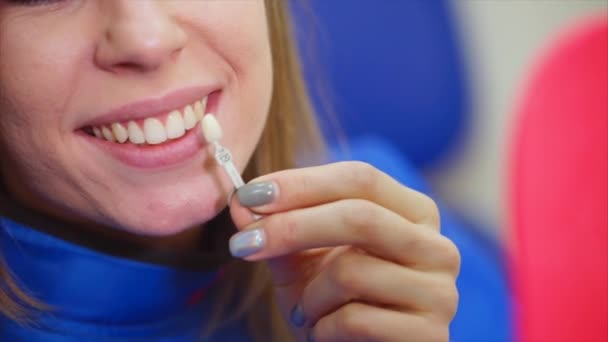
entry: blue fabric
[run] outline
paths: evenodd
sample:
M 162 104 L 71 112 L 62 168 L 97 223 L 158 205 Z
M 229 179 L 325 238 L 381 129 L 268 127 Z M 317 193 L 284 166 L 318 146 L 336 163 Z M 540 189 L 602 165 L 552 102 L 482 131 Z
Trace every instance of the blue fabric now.
M 0 218 L 0 247 L 6 263 L 23 289 L 50 306 L 52 310 L 38 314 L 35 326 L 21 326 L 4 317 L 0 317 L 0 341 L 49 341 L 53 342 L 84 341 L 146 341 L 179 342 L 204 341 L 249 341 L 243 322 L 235 322 L 208 339 L 200 338 L 202 330 L 211 310 L 211 301 L 203 296 L 205 291 L 212 284 L 218 275 L 218 271 L 200 272 L 189 271 L 107 255 L 57 238 L 5 218 Z
M 337 118 L 339 127 L 351 138 L 374 134 L 384 137 L 417 168 L 429 166 L 453 150 L 468 125 L 470 104 L 467 74 L 461 51 L 461 46 L 450 9 L 450 2 L 446 0 L 404 0 L 382 1 L 358 0 L 339 1 L 325 0 L 291 0 L 306 78 L 315 106 L 326 129 L 328 139 L 333 141 L 337 129 L 331 118 Z
M 398 150 L 382 138 L 367 135 L 348 142 L 348 151 L 335 147 L 331 156 L 333 160 L 356 160 L 368 162 L 409 187 L 431 196 L 439 203 L 442 225 L 442 234 L 449 238 L 458 246 L 461 256 L 461 271 L 457 280 L 460 298 L 458 311 L 450 327 L 451 341 L 474 342 L 506 342 L 512 340 L 511 325 L 511 301 L 505 269 L 503 263 L 504 259 L 500 248 L 493 240 L 480 234 L 479 229 L 456 214 L 438 200 L 420 174 L 416 167 L 403 158 Z
M 0 218 L 0 248 L 10 269 L 15 273 L 22 288 L 53 307 L 54 311 L 40 314 L 38 327 L 22 327 L 0 316 L 0 341 L 55 342 L 142 341 L 177 342 L 204 341 L 249 341 L 243 322 L 233 322 L 208 339 L 199 339 L 200 330 L 211 310 L 209 300 L 191 301 L 211 285 L 217 275 L 217 271 L 205 272 L 193 272 L 111 256 L 70 243 L 4 218 Z M 440 205 L 442 214 L 442 232 L 456 243 L 462 255 L 462 270 L 457 282 L 460 293 L 459 310 L 451 326 L 452 341 L 510 341 L 509 298 L 500 250 L 492 241 L 478 234 L 470 224 L 455 215 L 445 206 Z M 361 160 L 371 163 L 406 185 L 433 196 L 427 185 L 415 167 L 408 163 L 392 145 L 379 138 L 369 137 L 352 140 L 348 153 L 334 148 L 333 160 Z

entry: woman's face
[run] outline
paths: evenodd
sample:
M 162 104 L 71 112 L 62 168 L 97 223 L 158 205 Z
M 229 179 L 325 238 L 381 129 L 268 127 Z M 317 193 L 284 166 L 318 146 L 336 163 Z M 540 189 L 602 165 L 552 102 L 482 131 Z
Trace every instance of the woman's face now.
M 95 223 L 147 235 L 171 235 L 212 218 L 225 205 L 227 182 L 212 160 L 211 151 L 200 139 L 198 125 L 188 130 L 193 124 L 189 106 L 200 115 L 202 99 L 207 98 L 206 112 L 213 112 L 224 129 L 223 144 L 231 149 L 237 166 L 242 169 L 250 157 L 261 134 L 270 104 L 272 84 L 272 67 L 264 2 L 248 0 L 234 1 L 187 0 L 171 1 L 139 0 L 56 0 L 52 1 L 0 0 L 0 146 L 2 150 L 2 174 L 11 192 L 28 205 L 68 219 Z

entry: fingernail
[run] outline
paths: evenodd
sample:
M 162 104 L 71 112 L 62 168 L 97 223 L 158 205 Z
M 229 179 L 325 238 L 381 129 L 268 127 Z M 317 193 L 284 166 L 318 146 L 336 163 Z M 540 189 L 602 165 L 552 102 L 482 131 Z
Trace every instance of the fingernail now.
M 307 342 L 314 342 L 315 340 L 314 334 L 314 330 L 312 329 L 310 329 L 308 333 L 307 340 Z
M 296 327 L 303 327 L 306 322 L 306 318 L 304 314 L 303 310 L 300 304 L 297 304 L 292 310 L 290 314 L 290 320 L 292 324 Z
M 273 182 L 258 182 L 244 185 L 237 190 L 237 194 L 240 204 L 246 207 L 253 207 L 265 205 L 271 203 L 275 199 L 276 195 L 276 188 Z
M 242 258 L 249 256 L 258 252 L 264 247 L 266 240 L 264 229 L 258 228 L 257 229 L 249 230 L 240 232 L 231 237 L 229 242 L 229 246 L 231 254 L 235 257 Z

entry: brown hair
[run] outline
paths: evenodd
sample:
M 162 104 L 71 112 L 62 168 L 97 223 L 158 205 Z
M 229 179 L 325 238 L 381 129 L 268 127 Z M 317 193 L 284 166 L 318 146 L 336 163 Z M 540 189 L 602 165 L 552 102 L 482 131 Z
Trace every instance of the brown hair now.
M 251 160 L 245 171 L 244 179 L 248 180 L 263 174 L 294 167 L 297 155 L 320 155 L 323 145 L 314 117 L 300 70 L 300 64 L 292 36 L 291 23 L 286 3 L 282 0 L 265 0 L 273 62 L 273 91 L 268 119 L 262 136 Z M 240 261 L 230 264 L 219 287 L 213 290 L 213 297 L 216 302 L 214 316 L 208 324 L 206 333 L 210 334 L 223 324 L 235 319 L 246 319 L 251 335 L 258 341 L 286 341 L 295 340 L 289 332 L 276 304 L 269 271 L 264 263 L 249 263 Z M 18 287 L 5 264 L 0 259 L 0 313 L 14 320 L 23 321 L 30 317 L 26 314 L 28 309 L 45 309 L 44 305 L 31 298 Z M 247 292 L 243 293 L 242 284 L 246 284 Z

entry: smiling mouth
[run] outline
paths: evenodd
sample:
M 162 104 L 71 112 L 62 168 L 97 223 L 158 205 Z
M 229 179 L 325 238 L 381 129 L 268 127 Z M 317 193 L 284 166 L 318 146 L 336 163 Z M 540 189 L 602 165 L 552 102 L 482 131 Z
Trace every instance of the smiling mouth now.
M 180 109 L 175 109 L 167 113 L 152 117 L 141 119 L 110 123 L 84 127 L 82 130 L 88 135 L 108 142 L 120 144 L 149 145 L 157 145 L 181 138 L 189 131 L 193 129 L 202 119 L 208 108 L 208 99 L 211 94 Z

